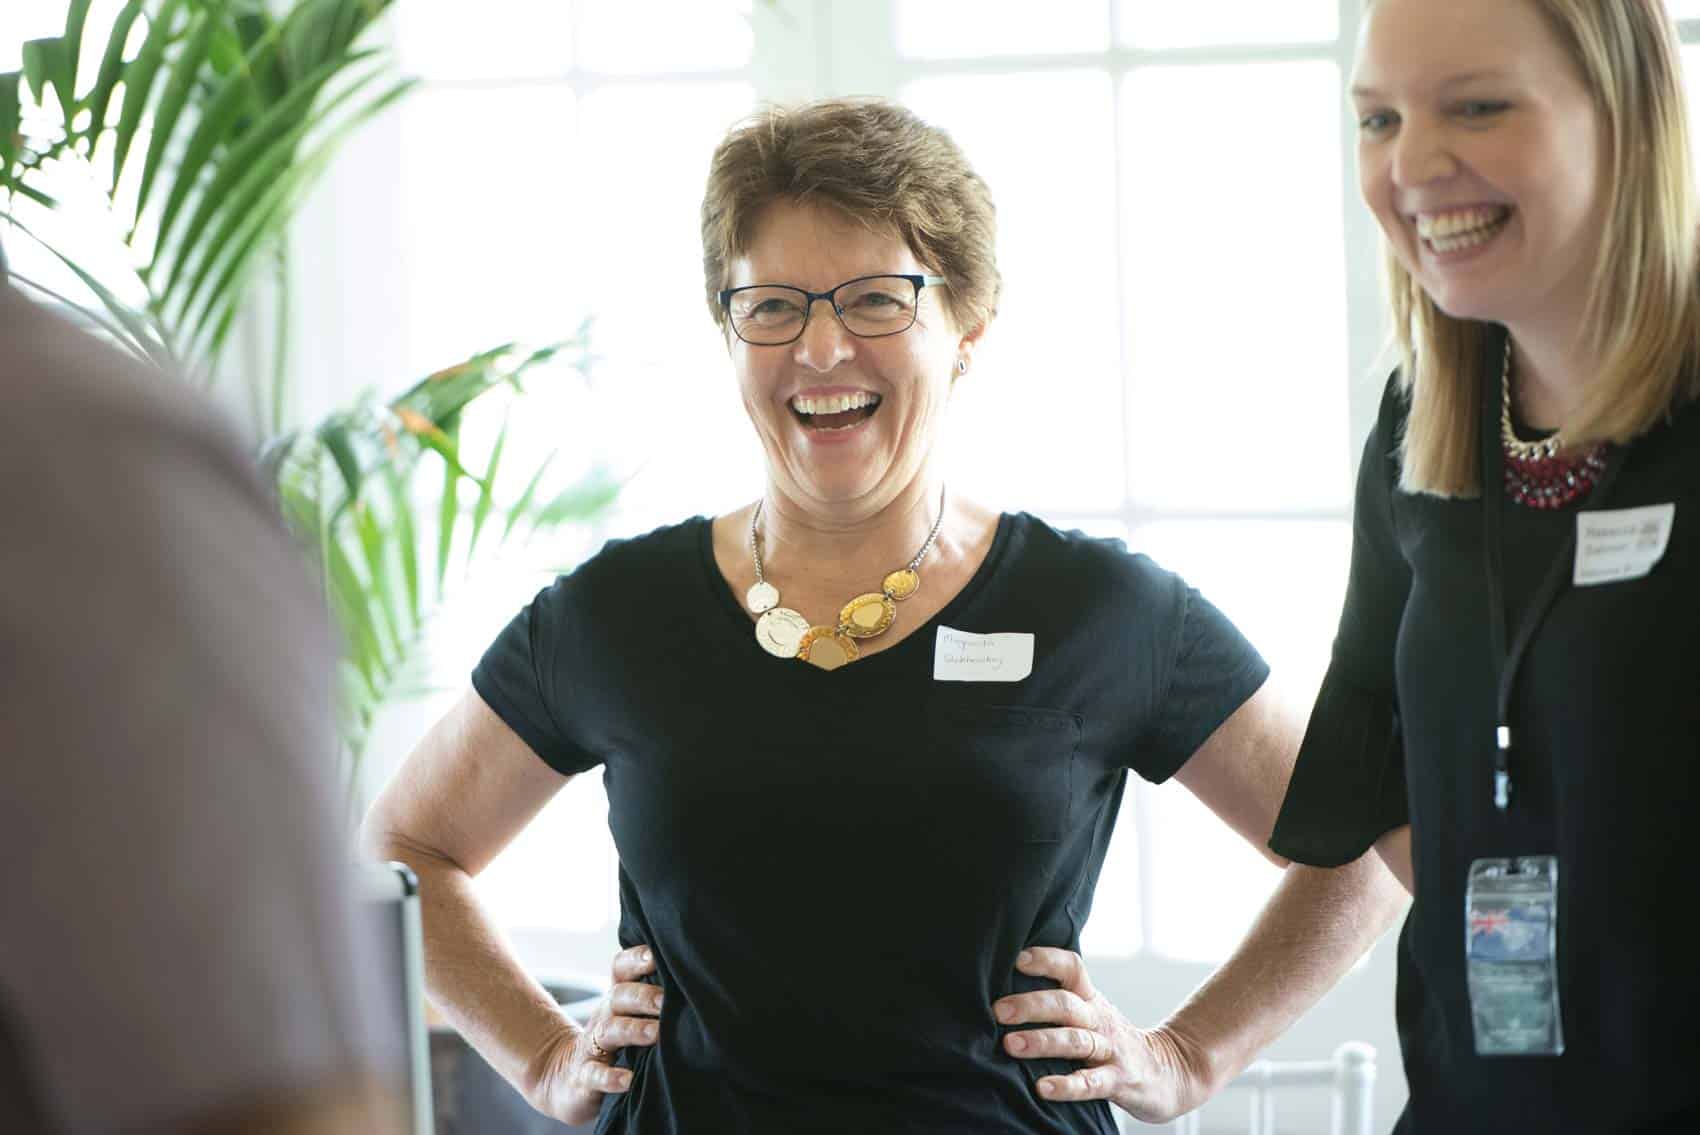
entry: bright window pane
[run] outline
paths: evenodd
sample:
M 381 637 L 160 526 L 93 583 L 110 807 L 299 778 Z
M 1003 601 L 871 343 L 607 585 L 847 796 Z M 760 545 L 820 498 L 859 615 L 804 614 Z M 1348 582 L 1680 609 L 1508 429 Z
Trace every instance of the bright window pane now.
M 1343 600 L 1350 553 L 1350 522 L 1342 521 L 1176 521 L 1148 525 L 1137 532 L 1132 546 L 1178 574 L 1218 607 L 1266 658 L 1283 687 L 1308 703 L 1326 670 Z
M 1024 0 L 898 0 L 896 10 L 898 54 L 920 58 L 968 58 L 1009 54 L 1032 55 L 1104 50 L 1109 44 L 1107 9 L 1102 0 L 1053 0 L 1039 9 Z
M 1141 891 L 1135 779 L 1131 774 L 1121 803 L 1118 821 L 1095 890 L 1091 914 L 1081 933 L 1081 951 L 1086 955 L 1127 957 L 1138 953 L 1144 945 L 1141 917 Z
M 7 0 L 5 14 L 0 16 L 0 73 L 21 69 L 23 43 L 31 39 L 53 36 L 62 33 L 65 24 L 66 6 L 64 0 Z
M 594 349 L 605 359 L 598 384 L 605 401 L 598 418 L 603 447 L 639 474 L 622 496 L 622 529 L 634 531 L 696 513 L 724 510 L 757 496 L 763 484 L 759 445 L 739 399 L 724 345 L 709 312 L 701 265 L 700 208 L 710 156 L 729 126 L 752 110 L 754 89 L 739 83 L 603 85 L 582 102 L 583 168 L 602 172 L 581 179 L 584 255 L 571 274 L 585 276 Z
M 1326 665 L 1344 591 L 1350 544 L 1350 524 L 1272 521 L 1241 523 L 1199 521 L 1155 524 L 1136 533 L 1134 546 L 1184 577 L 1232 620 L 1272 665 L 1274 688 L 1302 713 L 1307 710 Z M 1152 951 L 1173 959 L 1214 962 L 1229 955 L 1281 877 L 1260 854 L 1176 783 L 1143 791 L 1147 846 L 1159 849 L 1165 868 L 1149 872 L 1147 895 Z
M 1672 18 L 1678 20 L 1700 19 L 1700 0 L 1667 0 L 1667 8 Z
M 1110 79 L 1101 71 L 928 79 L 908 86 L 903 97 L 919 114 L 949 130 L 991 189 L 998 211 L 1000 269 L 1005 283 L 998 318 L 976 355 L 973 369 L 958 387 L 950 428 L 948 468 L 962 486 L 1006 507 L 1115 508 L 1123 501 L 1123 441 L 1120 428 L 1121 368 L 1115 297 L 1113 108 Z M 1036 107 L 1066 109 L 1028 127 Z
M 626 74 L 742 68 L 749 62 L 752 50 L 750 0 L 694 0 L 690 3 L 637 3 L 630 0 L 579 0 L 581 14 L 579 66 L 592 71 Z
M 1145 944 L 1151 952 L 1169 959 L 1191 962 L 1219 962 L 1232 953 L 1283 875 L 1176 781 L 1172 781 L 1148 791 L 1142 814 L 1147 826 L 1148 845 L 1155 849 L 1160 865 L 1149 873 L 1150 940 Z
M 1271 510 L 1345 506 L 1348 477 L 1346 324 L 1338 70 L 1332 62 L 1294 63 L 1146 68 L 1129 76 L 1124 92 L 1124 193 L 1132 377 L 1129 409 L 1131 493 L 1143 503 L 1170 509 Z
M 575 151 L 576 101 L 569 88 L 548 86 L 423 90 L 403 104 L 402 172 L 405 245 L 409 259 L 407 309 L 407 374 L 426 374 L 478 351 L 512 340 L 545 344 L 571 335 L 586 312 L 588 278 L 566 267 L 581 263 L 573 233 L 582 214 L 585 159 Z M 466 165 L 466 154 L 479 154 L 477 164 Z
M 617 857 L 607 825 L 608 806 L 601 773 L 596 771 L 574 778 L 475 879 L 475 891 L 495 922 L 506 932 L 521 933 L 531 929 L 590 934 L 617 919 Z M 396 721 L 379 723 L 399 727 L 390 739 L 396 764 L 417 741 L 421 728 L 448 712 L 466 687 L 468 672 L 496 636 L 554 575 L 537 569 L 549 560 L 535 549 L 496 560 L 483 559 L 469 586 L 460 587 L 432 625 L 431 640 L 431 683 L 444 692 L 421 702 L 403 705 Z M 594 550 L 599 542 L 579 532 L 580 546 L 562 550 L 561 563 L 573 563 Z M 542 417 L 550 412 L 532 391 L 523 402 L 526 414 Z M 509 451 L 503 467 L 530 469 Z
M 1150 0 L 1121 0 L 1121 32 L 1124 44 L 1152 49 L 1239 44 L 1298 43 L 1334 40 L 1338 33 L 1338 0 L 1187 0 L 1183 3 L 1155 3 Z
M 1263 857 L 1176 783 L 1155 788 L 1131 782 L 1082 947 L 1098 954 L 1126 954 L 1143 946 L 1160 955 L 1183 961 L 1219 961 L 1232 951 L 1280 878 Z M 1326 665 L 1344 591 L 1350 546 L 1349 522 L 1245 522 L 1189 521 L 1152 524 L 1136 532 L 1129 546 L 1179 574 L 1224 612 L 1272 665 L 1272 688 L 1302 714 L 1307 711 Z M 1137 856 L 1140 846 L 1152 850 L 1155 868 L 1140 877 Z M 1141 943 L 1141 905 L 1151 938 Z
M 571 5 L 563 0 L 483 0 L 477 5 L 431 0 L 410 0 L 396 5 L 397 45 L 402 67 L 412 73 L 439 79 L 496 79 L 564 74 L 572 60 Z
M 545 929 L 581 933 L 597 931 L 617 919 L 617 854 L 608 830 L 608 803 L 600 775 L 580 776 L 558 794 L 476 880 L 476 892 L 497 923 L 507 930 Z

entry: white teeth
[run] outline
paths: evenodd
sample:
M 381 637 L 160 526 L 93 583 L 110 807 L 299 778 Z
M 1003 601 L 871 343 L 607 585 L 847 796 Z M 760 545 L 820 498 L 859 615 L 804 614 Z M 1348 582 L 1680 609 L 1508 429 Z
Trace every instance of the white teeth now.
M 1508 217 L 1510 210 L 1503 207 L 1479 207 L 1448 212 L 1419 215 L 1416 223 L 1419 236 L 1425 240 L 1436 241 L 1491 229 Z
M 794 396 L 791 401 L 792 408 L 801 414 L 812 415 L 840 413 L 850 410 L 859 409 L 877 404 L 880 400 L 878 396 L 863 390 L 850 394 L 840 394 L 828 396 L 813 396 L 801 394 Z
M 1453 252 L 1485 244 L 1497 235 L 1498 229 L 1481 230 L 1454 237 L 1429 239 L 1428 243 L 1436 252 L 1443 253 Z

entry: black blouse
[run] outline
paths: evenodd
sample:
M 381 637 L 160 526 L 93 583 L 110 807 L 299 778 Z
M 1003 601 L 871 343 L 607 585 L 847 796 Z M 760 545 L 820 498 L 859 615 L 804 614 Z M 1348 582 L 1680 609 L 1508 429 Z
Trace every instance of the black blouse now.
M 475 690 L 552 768 L 569 775 L 601 766 L 620 862 L 621 944 L 653 946 L 665 997 L 657 1046 L 620 1052 L 634 1076 L 631 1092 L 606 1098 L 597 1131 L 629 1135 L 895 1133 L 935 1135 L 1110 1135 L 1115 1125 L 1106 1103 L 1047 1102 L 1035 1090 L 1038 1077 L 1079 1067 L 1065 1060 L 1016 1060 L 1003 1051 L 993 1001 L 1052 984 L 1014 971 L 1018 950 L 1035 944 L 1077 949 L 1129 772 L 1163 782 L 1265 681 L 1266 664 L 1220 612 L 1177 577 L 1114 542 L 1058 531 L 1027 514 L 1003 515 L 986 562 L 939 614 L 898 643 L 832 674 L 766 655 L 714 562 L 710 522 L 700 518 L 610 546 L 538 596 L 495 641 L 472 674 Z M 940 680 L 935 658 L 944 629 L 1033 636 L 1032 672 L 1010 681 Z
M 1502 814 L 1491 800 L 1497 670 L 1491 649 L 1483 503 L 1400 492 L 1398 439 L 1409 406 L 1391 380 L 1360 468 L 1348 593 L 1332 658 L 1271 843 L 1272 849 L 1300 862 L 1332 867 L 1360 856 L 1383 833 L 1410 822 L 1416 896 L 1399 942 L 1397 1016 L 1411 1099 L 1399 1131 L 1700 1132 L 1700 974 L 1685 927 L 1700 886 L 1682 849 L 1700 805 L 1700 408 L 1689 405 L 1631 445 L 1604 498 L 1583 503 L 1590 511 L 1675 503 L 1674 529 L 1662 560 L 1642 579 L 1583 587 L 1564 585 L 1535 634 L 1513 687 L 1509 718 L 1515 734 L 1513 805 Z M 1464 895 L 1468 866 L 1476 858 L 1544 854 L 1559 857 L 1558 966 L 1566 1052 L 1558 1057 L 1477 1057 L 1464 979 Z M 1543 513 L 1507 503 L 1501 507 L 1504 598 L 1514 628 L 1576 523 L 1576 508 Z

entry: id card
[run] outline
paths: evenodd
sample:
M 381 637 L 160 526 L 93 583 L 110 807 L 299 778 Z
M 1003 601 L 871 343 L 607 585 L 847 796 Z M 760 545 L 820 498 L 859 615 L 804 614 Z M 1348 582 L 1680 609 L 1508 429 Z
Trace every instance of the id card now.
M 1476 1051 L 1479 1056 L 1562 1054 L 1564 1048 L 1556 958 L 1558 862 L 1552 855 L 1508 859 L 1481 859 L 1471 863 L 1466 898 L 1466 948 L 1467 978 Z

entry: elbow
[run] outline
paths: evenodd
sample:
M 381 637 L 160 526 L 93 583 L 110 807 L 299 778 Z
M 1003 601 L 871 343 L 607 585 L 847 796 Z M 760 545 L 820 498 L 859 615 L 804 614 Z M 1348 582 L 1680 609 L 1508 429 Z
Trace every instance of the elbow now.
M 419 842 L 408 837 L 384 808 L 384 802 L 381 797 L 368 811 L 360 824 L 357 842 L 359 853 L 365 858 L 382 862 L 396 861 L 404 863 L 418 873 L 420 861 L 428 856 Z
M 361 856 L 370 860 L 386 861 L 398 859 L 396 834 L 381 810 L 381 801 L 377 801 L 369 808 L 362 820 L 358 830 L 357 847 Z
M 412 834 L 387 813 L 381 799 L 370 809 L 360 825 L 357 842 L 358 852 L 363 858 L 380 862 L 401 862 L 422 879 L 442 868 L 463 870 L 453 857 L 437 849 L 430 843 Z

